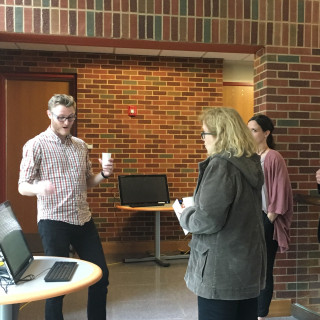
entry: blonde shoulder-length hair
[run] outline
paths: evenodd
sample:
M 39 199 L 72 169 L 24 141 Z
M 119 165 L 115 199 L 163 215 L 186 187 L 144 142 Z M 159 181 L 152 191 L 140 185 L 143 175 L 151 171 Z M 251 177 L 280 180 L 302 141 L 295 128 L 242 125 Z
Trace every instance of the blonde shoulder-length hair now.
M 236 157 L 240 157 L 244 155 L 249 157 L 256 153 L 256 149 L 257 147 L 254 139 L 250 131 L 236 110 L 228 107 L 214 107 L 207 109 L 200 115 L 199 119 L 206 125 L 208 129 L 216 138 L 215 142 L 212 147 L 212 150 L 208 150 L 208 154 L 212 155 L 220 153 L 227 153 Z

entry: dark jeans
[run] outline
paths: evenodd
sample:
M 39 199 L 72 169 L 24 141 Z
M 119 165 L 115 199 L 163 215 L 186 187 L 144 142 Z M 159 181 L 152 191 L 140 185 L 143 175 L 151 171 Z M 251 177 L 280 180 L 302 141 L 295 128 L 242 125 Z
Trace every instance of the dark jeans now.
M 257 311 L 257 298 L 248 299 L 244 300 L 224 300 L 206 299 L 198 296 L 198 320 L 257 320 L 256 309 Z
M 264 317 L 268 316 L 270 304 L 272 299 L 274 283 L 273 274 L 273 270 L 276 254 L 278 247 L 278 242 L 274 240 L 273 241 L 274 225 L 270 221 L 267 216 L 263 211 L 262 215 L 264 227 L 265 237 L 267 252 L 267 260 L 266 281 L 266 285 L 265 289 L 261 291 L 258 300 L 258 317 Z
M 78 255 L 80 259 L 91 262 L 99 266 L 103 273 L 102 278 L 96 283 L 88 288 L 88 294 L 87 315 L 89 320 L 106 320 L 106 301 L 108 281 L 108 271 L 103 250 L 99 236 L 92 219 L 82 226 L 74 225 L 58 221 L 46 220 L 40 220 L 38 227 L 46 255 L 51 256 L 55 256 L 68 257 L 70 244 L 71 244 Z M 62 308 L 63 304 L 63 296 L 47 299 L 45 311 L 45 320 L 63 320 Z

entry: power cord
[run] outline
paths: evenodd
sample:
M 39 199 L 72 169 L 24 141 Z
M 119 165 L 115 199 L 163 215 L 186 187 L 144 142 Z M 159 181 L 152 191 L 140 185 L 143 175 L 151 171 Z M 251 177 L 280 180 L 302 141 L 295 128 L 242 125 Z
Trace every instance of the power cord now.
M 7 295 L 8 291 L 8 287 L 11 285 L 14 285 L 14 281 L 8 276 L 10 275 L 1 275 L 0 278 L 0 286 L 4 291 Z

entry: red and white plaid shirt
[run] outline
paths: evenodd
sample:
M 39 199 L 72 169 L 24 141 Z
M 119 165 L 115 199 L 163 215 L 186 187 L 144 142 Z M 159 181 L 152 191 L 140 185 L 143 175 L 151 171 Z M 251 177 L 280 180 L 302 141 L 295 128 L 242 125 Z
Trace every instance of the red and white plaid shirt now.
M 37 221 L 47 219 L 52 220 L 61 221 L 76 225 L 82 225 L 91 219 L 91 215 L 87 201 L 87 178 L 93 175 L 87 147 L 84 141 L 78 138 L 69 135 L 66 139 L 65 143 L 62 143 L 60 138 L 49 128 L 27 142 L 23 148 L 23 156 L 20 167 L 20 171 L 19 184 L 24 182 L 33 183 L 37 183 L 37 181 L 50 180 L 55 187 L 56 193 L 46 196 L 37 196 L 38 216 Z

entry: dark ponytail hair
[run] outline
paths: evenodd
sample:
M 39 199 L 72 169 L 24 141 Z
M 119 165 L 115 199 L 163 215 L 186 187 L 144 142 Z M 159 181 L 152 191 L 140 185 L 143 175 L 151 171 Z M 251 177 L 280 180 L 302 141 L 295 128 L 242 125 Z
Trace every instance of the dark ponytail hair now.
M 273 129 L 274 131 L 274 126 L 272 120 L 268 117 L 266 115 L 260 114 L 252 117 L 249 121 L 256 121 L 263 131 L 263 132 L 270 131 L 270 133 L 267 138 L 266 142 L 269 148 L 271 149 L 275 149 L 276 143 L 275 145 L 274 139 L 272 135 Z

